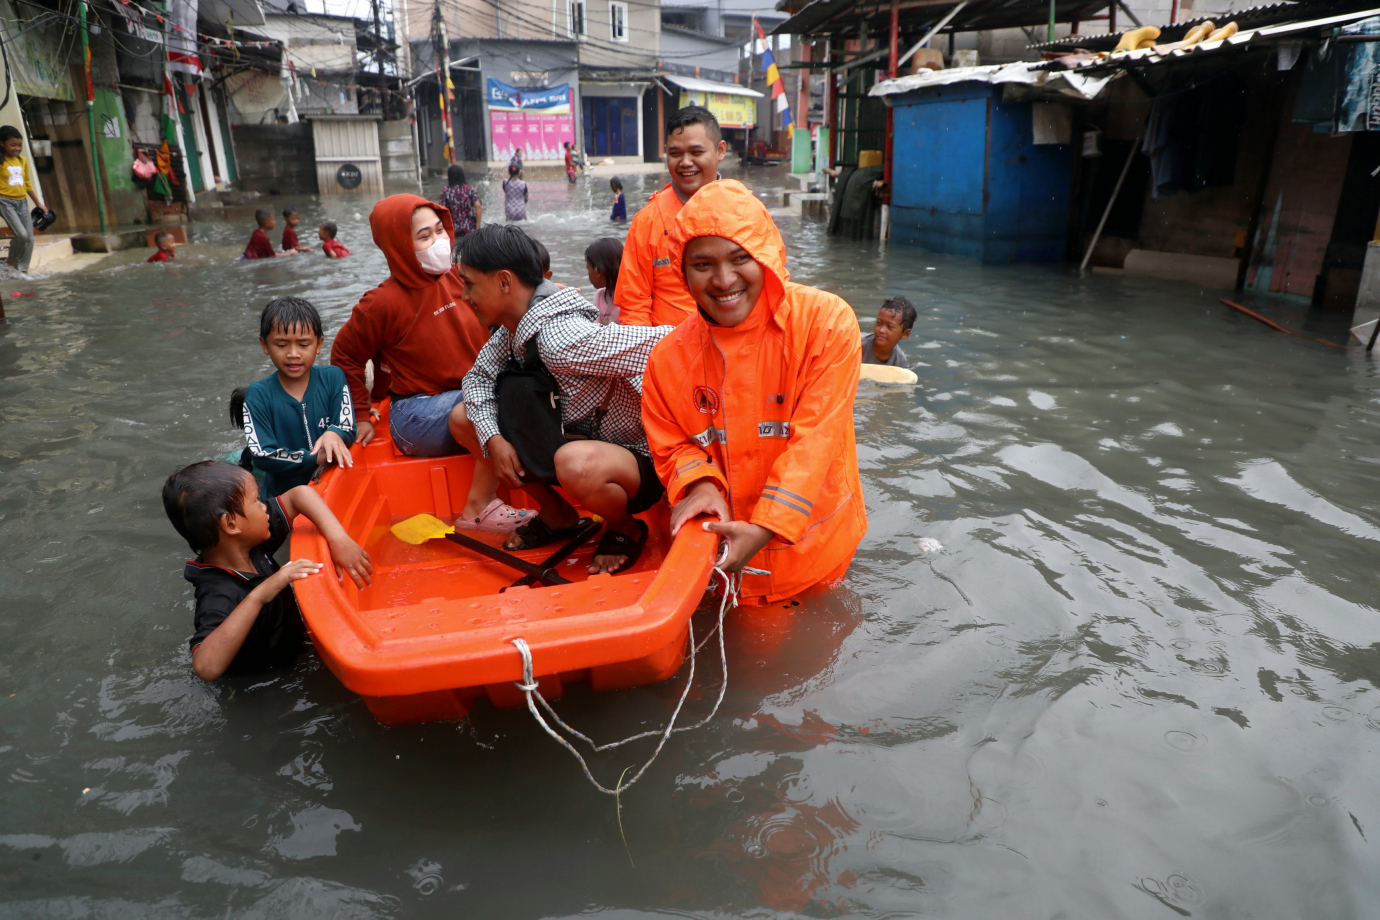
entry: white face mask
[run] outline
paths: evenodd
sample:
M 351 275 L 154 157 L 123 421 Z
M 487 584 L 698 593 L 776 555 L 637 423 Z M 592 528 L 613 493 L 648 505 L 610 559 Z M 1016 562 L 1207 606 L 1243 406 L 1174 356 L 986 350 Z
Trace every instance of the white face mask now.
M 417 259 L 423 271 L 435 275 L 440 275 L 449 271 L 452 266 L 452 254 L 450 238 L 444 234 L 437 237 L 429 248 L 416 252 Z

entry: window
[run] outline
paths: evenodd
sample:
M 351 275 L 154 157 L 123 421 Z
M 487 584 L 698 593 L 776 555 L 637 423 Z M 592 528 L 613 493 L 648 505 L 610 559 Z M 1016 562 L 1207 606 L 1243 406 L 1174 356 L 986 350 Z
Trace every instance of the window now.
M 582 41 L 587 35 L 585 8 L 585 0 L 568 0 L 567 6 L 568 24 L 568 35 Z
M 610 35 L 613 41 L 628 42 L 628 37 L 627 19 L 628 15 L 628 4 L 624 2 L 610 2 Z

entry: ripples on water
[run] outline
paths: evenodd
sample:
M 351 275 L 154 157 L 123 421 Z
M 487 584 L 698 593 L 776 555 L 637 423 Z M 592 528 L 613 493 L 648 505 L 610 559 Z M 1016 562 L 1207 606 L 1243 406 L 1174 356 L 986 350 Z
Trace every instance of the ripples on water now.
M 189 673 L 190 590 L 179 576 L 185 550 L 163 518 L 157 489 L 173 465 L 220 454 L 239 443 L 226 418 L 225 394 L 269 369 L 254 340 L 256 313 L 271 296 L 307 293 L 334 331 L 385 269 L 354 206 L 304 200 L 305 224 L 334 217 L 355 258 L 234 263 L 252 220 L 198 223 L 178 264 L 160 269 L 118 254 L 87 273 L 35 281 L 37 296 L 8 301 L 11 325 L 0 337 L 0 637 L 1 917 L 239 917 L 789 915 L 1004 917 L 1374 917 L 1380 661 L 1373 588 L 1380 515 L 1379 409 L 1368 360 L 1282 337 L 1225 311 L 1210 291 L 1033 266 L 983 267 L 915 251 L 825 240 L 818 224 L 782 217 L 795 278 L 845 295 L 867 323 L 884 294 L 909 294 L 921 316 L 906 346 L 922 379 L 914 392 L 864 388 L 855 413 L 871 528 L 845 585 L 731 623 L 729 698 L 713 726 L 670 743 L 657 766 L 623 801 L 624 850 L 614 809 L 521 713 L 478 709 L 469 723 L 385 729 L 311 656 L 285 675 L 206 686 Z M 529 228 L 552 248 L 557 278 L 584 285 L 583 247 L 608 231 L 606 183 L 593 178 L 570 190 L 563 181 L 534 181 Z M 562 713 L 603 740 L 660 722 L 679 691 L 677 684 L 566 699 Z M 781 177 L 758 171 L 747 180 L 774 198 Z M 654 186 L 646 176 L 627 182 L 633 208 Z M 607 782 L 635 757 L 600 761 Z M 492 215 L 502 212 L 496 183 L 483 190 Z

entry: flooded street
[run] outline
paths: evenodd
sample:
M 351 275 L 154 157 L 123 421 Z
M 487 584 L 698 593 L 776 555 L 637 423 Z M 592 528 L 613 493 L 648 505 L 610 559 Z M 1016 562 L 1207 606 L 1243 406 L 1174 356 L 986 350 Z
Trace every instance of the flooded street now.
M 331 336 L 386 269 L 359 204 L 297 197 L 305 229 L 334 218 L 353 257 L 237 262 L 253 218 L 199 222 L 173 266 L 143 266 L 148 251 L 118 254 L 83 273 L 2 284 L 10 323 L 0 343 L 0 918 L 720 917 L 1171 918 L 1364 918 L 1380 911 L 1380 635 L 1374 575 L 1380 543 L 1380 398 L 1369 358 L 1280 335 L 1219 305 L 1219 292 L 1122 275 L 1081 278 L 1061 266 L 993 266 L 825 237 L 823 223 L 780 214 L 793 279 L 842 294 L 868 327 L 885 295 L 907 294 L 920 313 L 906 350 L 921 386 L 861 389 L 855 415 L 870 529 L 843 585 L 730 620 L 728 697 L 710 726 L 675 738 L 617 811 L 525 713 L 477 706 L 468 721 L 386 729 L 310 654 L 285 674 L 205 685 L 190 672 L 192 591 L 181 575 L 187 549 L 165 519 L 158 490 L 173 467 L 242 446 L 226 412 L 229 391 L 270 371 L 256 341 L 258 312 L 270 298 L 296 293 L 318 304 Z M 571 190 L 562 178 L 533 179 L 527 230 L 551 248 L 555 279 L 589 289 L 582 252 L 610 228 L 607 179 L 588 177 Z M 577 686 L 556 706 L 563 717 L 601 742 L 664 723 L 684 675 L 660 686 L 597 695 Z M 604 783 L 651 752 L 638 746 L 594 760 Z M 740 174 L 772 204 L 785 182 L 780 171 Z M 713 703 L 712 662 L 686 707 L 695 719 Z M 630 214 L 645 202 L 657 176 L 625 177 Z M 497 182 L 483 188 L 486 218 L 503 214 Z M 1272 314 L 1301 329 L 1303 312 Z

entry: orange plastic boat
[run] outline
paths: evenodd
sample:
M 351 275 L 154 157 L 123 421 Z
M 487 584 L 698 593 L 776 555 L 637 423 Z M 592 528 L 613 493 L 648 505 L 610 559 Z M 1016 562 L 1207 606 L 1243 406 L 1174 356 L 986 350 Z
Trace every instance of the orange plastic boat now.
M 347 688 L 361 696 L 380 723 L 394 725 L 463 717 L 480 696 L 505 709 L 526 704 L 515 684 L 522 676 L 521 657 L 511 640 L 521 637 L 530 645 L 542 696 L 557 699 L 566 683 L 587 679 L 595 690 L 612 690 L 667 680 L 680 668 L 686 648 L 688 623 L 710 580 L 717 538 L 698 527 L 686 527 L 673 541 L 665 502 L 641 516 L 651 528 L 647 546 L 635 567 L 615 576 L 586 574 L 597 535 L 558 569 L 570 585 L 505 588 L 521 578 L 521 573 L 448 541 L 438 539 L 415 547 L 389 533 L 392 523 L 426 512 L 449 522 L 464 504 L 474 463 L 469 455 L 414 459 L 398 452 L 389 438 L 386 414 L 371 445 L 353 448 L 354 467 L 327 471 L 317 488 L 350 535 L 371 554 L 374 571 L 372 585 L 360 591 L 349 578 L 337 583 L 331 569 L 296 583 L 298 601 L 319 656 Z M 292 535 L 291 557 L 328 561 L 328 549 L 311 523 L 299 516 Z M 555 545 L 513 555 L 538 564 L 559 547 Z M 524 493 L 505 496 L 516 507 L 535 507 Z M 461 531 L 498 547 L 501 535 Z

